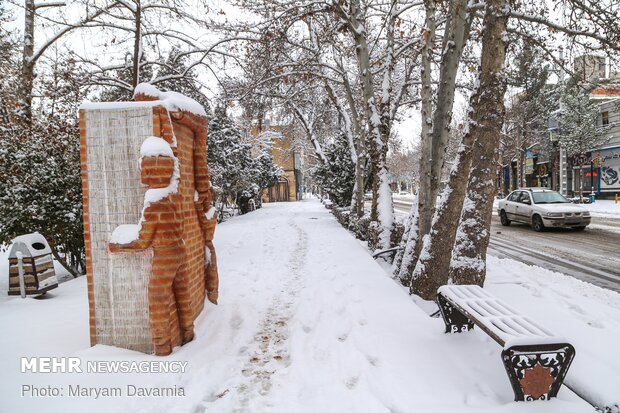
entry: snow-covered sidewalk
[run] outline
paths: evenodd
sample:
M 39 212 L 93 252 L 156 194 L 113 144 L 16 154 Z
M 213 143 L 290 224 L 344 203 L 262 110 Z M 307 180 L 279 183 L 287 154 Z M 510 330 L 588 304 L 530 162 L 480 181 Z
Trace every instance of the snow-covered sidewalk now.
M 0 302 L 0 346 L 4 353 L 0 361 L 0 411 L 66 411 L 145 412 L 448 412 L 592 412 L 592 408 L 564 387 L 556 400 L 527 403 L 513 402 L 513 394 L 500 359 L 501 348 L 480 331 L 457 335 L 445 335 L 442 319 L 432 318 L 415 305 L 405 290 L 390 279 L 361 243 L 341 227 L 317 200 L 266 205 L 262 209 L 218 225 L 215 239 L 221 278 L 220 305 L 208 305 L 197 321 L 195 340 L 164 359 L 106 346 L 88 347 L 86 284 L 83 278 L 64 283 L 45 300 L 3 298 Z M 620 304 L 619 295 L 561 275 L 511 261 L 490 258 L 487 288 L 573 343 L 578 353 L 568 377 L 602 390 L 598 397 L 613 397 L 620 381 Z M 176 360 L 189 362 L 187 372 L 174 374 L 19 374 L 19 357 L 38 355 L 76 355 L 85 360 Z M 82 385 L 91 387 L 136 385 L 182 388 L 184 395 L 175 397 L 66 398 L 21 398 L 20 393 L 22 384 Z M 0 285 L 5 290 L 5 278 Z
M 593 216 L 612 219 L 620 219 L 620 203 L 616 203 L 615 200 L 597 200 L 592 204 L 584 204 L 583 206 L 591 212 Z

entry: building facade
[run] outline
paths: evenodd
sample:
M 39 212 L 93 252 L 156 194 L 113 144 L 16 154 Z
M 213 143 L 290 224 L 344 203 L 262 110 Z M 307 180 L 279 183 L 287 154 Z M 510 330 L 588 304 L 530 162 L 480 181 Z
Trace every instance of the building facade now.
M 274 164 L 278 166 L 282 169 L 283 173 L 280 177 L 277 184 L 263 191 L 261 197 L 261 201 L 266 203 L 273 202 L 289 202 L 301 199 L 302 188 L 301 159 L 300 153 L 296 149 L 294 143 L 294 137 L 292 129 L 285 126 L 269 126 L 267 122 L 267 131 L 261 131 L 257 128 L 252 130 L 252 134 L 259 145 L 261 140 L 269 139 L 271 146 L 271 152 Z
M 599 197 L 610 198 L 620 192 L 620 85 L 606 85 L 595 89 L 590 93 L 590 98 L 599 108 L 598 126 L 606 127 L 604 144 L 598 147 L 593 148 L 587 153 L 569 157 L 560 147 L 558 157 L 558 191 L 567 196 L 573 196 L 579 193 L 581 188 L 582 193 L 592 193 Z M 556 133 L 562 125 L 560 121 L 552 119 L 549 124 L 550 134 Z

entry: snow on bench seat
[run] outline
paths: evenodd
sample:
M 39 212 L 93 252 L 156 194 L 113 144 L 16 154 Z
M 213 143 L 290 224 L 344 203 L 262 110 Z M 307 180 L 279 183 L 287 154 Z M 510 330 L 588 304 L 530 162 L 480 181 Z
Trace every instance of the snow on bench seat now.
M 481 287 L 473 285 L 460 286 L 452 285 L 447 285 L 439 288 L 438 292 L 448 299 L 470 318 L 473 322 L 483 329 L 501 345 L 507 348 L 518 345 L 548 344 L 566 342 L 564 338 L 555 335 L 545 328 L 490 294 Z

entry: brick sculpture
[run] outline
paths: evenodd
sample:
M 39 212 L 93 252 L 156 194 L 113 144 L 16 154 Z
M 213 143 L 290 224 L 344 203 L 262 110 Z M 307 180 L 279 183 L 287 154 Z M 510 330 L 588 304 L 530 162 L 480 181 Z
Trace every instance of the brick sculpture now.
M 161 92 L 149 85 L 138 85 L 133 102 L 83 104 L 80 113 L 81 149 L 87 276 L 90 314 L 91 344 L 101 343 L 161 355 L 169 354 L 174 346 L 183 344 L 193 338 L 193 324 L 204 305 L 205 298 L 217 304 L 218 292 L 218 277 L 213 238 L 216 220 L 212 203 L 212 191 L 206 158 L 207 118 L 203 108 L 194 101 L 174 92 Z
M 174 156 L 169 144 L 161 138 L 151 137 L 144 141 L 140 165 L 142 183 L 149 188 L 145 194 L 144 208 L 139 226 L 128 225 L 120 226 L 113 233 L 109 247 L 111 252 L 130 252 L 152 248 L 153 252 L 152 268 L 148 286 L 149 319 L 155 354 L 166 355 L 171 353 L 173 345 L 184 344 L 192 340 L 194 336 L 193 322 L 189 290 L 189 278 L 187 274 L 186 255 L 182 231 L 183 219 L 178 191 L 178 161 Z M 171 319 L 170 308 L 174 305 L 177 310 L 182 339 L 180 344 L 170 335 L 176 320 Z M 158 147 L 165 149 L 155 156 L 149 156 L 149 152 Z

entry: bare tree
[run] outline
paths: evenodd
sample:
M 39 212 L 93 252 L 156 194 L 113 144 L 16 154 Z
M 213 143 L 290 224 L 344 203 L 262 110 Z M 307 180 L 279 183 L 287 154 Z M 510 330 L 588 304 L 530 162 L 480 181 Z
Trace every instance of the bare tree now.
M 82 17 L 72 22 L 62 18 L 58 19 L 52 19 L 43 15 L 43 11 L 50 8 L 63 7 L 67 4 L 62 1 L 57 1 L 37 3 L 33 0 L 25 0 L 23 5 L 24 13 L 24 32 L 21 75 L 21 81 L 18 90 L 19 99 L 21 108 L 20 115 L 29 122 L 32 118 L 32 102 L 36 65 L 47 50 L 66 35 L 75 30 L 84 28 L 103 13 L 113 10 L 120 3 L 115 1 L 110 2 L 102 7 L 94 7 L 86 11 Z M 35 39 L 36 23 L 39 18 L 52 22 L 56 31 L 37 46 Z
M 435 110 L 432 112 L 431 80 L 430 76 L 431 64 L 430 48 L 434 42 L 435 8 L 433 0 L 427 0 L 425 4 L 427 12 L 427 27 L 429 31 L 426 40 L 425 50 L 430 49 L 423 54 L 422 93 L 422 121 L 420 175 L 420 187 L 417 207 L 410 212 L 416 214 L 407 221 L 412 223 L 406 227 L 401 244 L 401 251 L 397 255 L 392 270 L 404 285 L 409 285 L 413 271 L 421 250 L 423 236 L 429 233 L 437 195 L 439 190 L 439 182 L 444 162 L 445 149 L 449 138 L 456 84 L 456 78 L 464 47 L 469 35 L 471 20 L 465 0 L 454 0 L 449 3 L 448 18 L 446 24 L 439 73 Z

